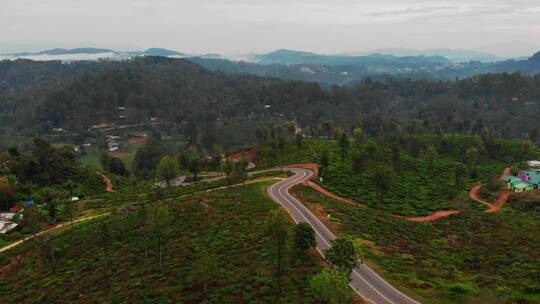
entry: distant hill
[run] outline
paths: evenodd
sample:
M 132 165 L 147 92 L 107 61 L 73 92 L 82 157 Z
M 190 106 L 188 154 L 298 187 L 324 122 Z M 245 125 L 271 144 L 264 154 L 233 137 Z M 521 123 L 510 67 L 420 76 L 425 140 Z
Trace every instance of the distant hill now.
M 186 56 L 186 54 L 171 50 L 159 48 L 150 48 L 143 51 L 136 51 L 128 52 L 128 54 L 136 56 L 159 56 L 163 57 L 182 56 Z
M 98 48 L 77 48 L 71 49 L 56 48 L 35 52 L 22 52 L 0 55 L 0 61 L 2 58 L 11 60 L 18 59 L 28 59 L 38 61 L 45 61 L 58 60 L 66 62 L 81 61 L 93 61 L 105 59 L 114 60 L 124 60 L 132 57 L 145 56 L 178 57 L 189 57 L 195 55 L 190 55 L 173 50 L 161 48 L 149 48 L 143 51 L 118 51 L 110 49 Z M 216 53 L 213 58 L 218 58 Z
M 11 55 L 17 56 L 21 56 L 42 55 L 55 55 L 78 54 L 88 54 L 111 53 L 115 53 L 115 51 L 109 49 L 91 48 L 76 48 L 72 49 L 54 48 L 55 49 L 50 49 L 42 51 L 36 52 L 30 52 L 16 53 Z
M 390 48 L 388 49 L 379 49 L 365 52 L 353 53 L 348 53 L 345 55 L 357 55 L 382 54 L 398 56 L 441 56 L 453 61 L 460 62 L 474 61 L 489 62 L 498 61 L 502 59 L 491 53 L 472 50 L 443 48 L 431 49 L 427 49 L 419 50 L 421 49 L 398 48 Z
M 256 63 L 267 65 L 272 64 L 294 65 L 303 64 L 328 65 L 333 66 L 343 65 L 376 64 L 381 64 L 385 65 L 394 64 L 450 64 L 449 60 L 440 56 L 408 56 L 400 57 L 389 55 L 374 54 L 363 56 L 335 55 L 321 55 L 313 53 L 283 49 L 271 53 L 254 56 Z

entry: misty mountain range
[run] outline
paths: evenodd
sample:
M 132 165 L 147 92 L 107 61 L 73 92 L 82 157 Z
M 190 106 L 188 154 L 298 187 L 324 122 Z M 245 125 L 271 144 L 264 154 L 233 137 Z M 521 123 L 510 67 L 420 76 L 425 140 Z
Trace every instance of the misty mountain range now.
M 526 74 L 540 74 L 540 52 L 526 59 L 511 59 L 503 60 L 491 54 L 476 51 L 449 49 L 416 50 L 410 49 L 395 49 L 379 50 L 380 53 L 368 54 L 348 54 L 324 55 L 308 52 L 281 49 L 270 53 L 247 55 L 241 59 L 227 58 L 219 54 L 189 54 L 162 48 L 150 48 L 143 51 L 116 51 L 111 49 L 95 48 L 62 49 L 56 48 L 38 52 L 28 52 L 0 55 L 0 59 L 14 60 L 19 59 L 28 59 L 38 61 L 58 60 L 63 62 L 107 60 L 125 60 L 141 56 L 158 56 L 176 58 L 185 58 L 210 70 L 234 74 L 249 74 L 266 77 L 317 82 L 325 86 L 353 84 L 366 78 L 378 79 L 395 78 L 430 79 L 451 79 L 468 77 L 480 74 L 506 72 L 520 72 Z

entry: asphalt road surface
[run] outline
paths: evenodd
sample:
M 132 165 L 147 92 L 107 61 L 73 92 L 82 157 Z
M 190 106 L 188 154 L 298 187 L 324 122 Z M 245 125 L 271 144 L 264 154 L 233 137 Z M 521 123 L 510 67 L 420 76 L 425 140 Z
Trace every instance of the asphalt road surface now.
M 290 178 L 277 183 L 269 187 L 267 191 L 270 197 L 285 208 L 290 214 L 295 222 L 307 222 L 313 227 L 316 233 L 317 249 L 321 254 L 331 246 L 331 241 L 336 238 L 333 233 L 312 213 L 302 204 L 289 193 L 290 188 L 309 179 L 314 174 L 310 171 L 302 169 L 288 169 L 295 174 Z M 420 304 L 399 291 L 388 283 L 367 266 L 359 263 L 359 266 L 352 271 L 350 285 L 356 292 L 370 303 L 381 304 Z

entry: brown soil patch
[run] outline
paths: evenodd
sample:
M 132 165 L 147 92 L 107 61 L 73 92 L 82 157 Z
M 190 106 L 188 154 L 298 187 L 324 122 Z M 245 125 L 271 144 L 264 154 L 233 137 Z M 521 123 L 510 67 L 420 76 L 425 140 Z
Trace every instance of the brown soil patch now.
M 245 157 L 250 161 L 254 161 L 257 155 L 257 151 L 255 149 L 251 149 L 246 151 L 241 151 L 229 153 L 226 153 L 225 156 L 227 158 L 235 160 L 240 160 L 244 157 Z
M 113 186 L 112 182 L 107 176 L 100 172 L 95 172 L 100 176 L 101 176 L 106 185 L 106 191 L 109 192 L 114 192 Z
M 412 222 L 430 222 L 435 221 L 441 218 L 448 217 L 448 216 L 461 213 L 461 211 L 457 210 L 445 210 L 443 211 L 437 211 L 430 215 L 422 217 L 402 217 L 405 219 Z

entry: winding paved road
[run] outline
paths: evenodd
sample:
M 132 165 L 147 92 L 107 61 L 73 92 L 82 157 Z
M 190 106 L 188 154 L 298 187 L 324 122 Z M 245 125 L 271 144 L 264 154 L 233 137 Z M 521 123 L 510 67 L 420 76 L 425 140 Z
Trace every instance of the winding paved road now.
M 317 249 L 322 255 L 324 251 L 329 248 L 332 241 L 335 237 L 333 233 L 312 213 L 308 209 L 289 193 L 290 188 L 309 179 L 314 174 L 310 171 L 302 169 L 288 169 L 294 173 L 292 177 L 271 186 L 267 189 L 268 195 L 275 201 L 281 205 L 288 211 L 295 222 L 307 222 L 313 227 L 316 233 Z M 393 287 L 364 264 L 361 264 L 351 272 L 351 287 L 361 296 L 371 303 L 380 304 L 418 304 L 420 303 L 410 298 Z

